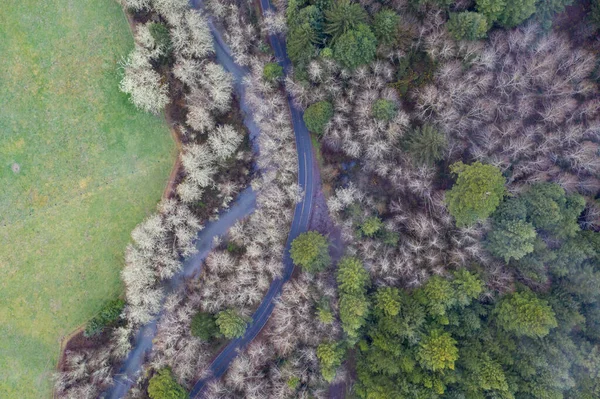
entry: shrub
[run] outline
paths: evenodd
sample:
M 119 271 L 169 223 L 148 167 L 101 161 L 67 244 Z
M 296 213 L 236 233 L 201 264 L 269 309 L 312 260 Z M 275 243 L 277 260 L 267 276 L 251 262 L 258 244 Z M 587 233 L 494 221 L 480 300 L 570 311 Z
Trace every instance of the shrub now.
M 488 29 L 489 29 L 487 20 L 484 15 L 474 12 L 462 12 L 460 13 L 451 13 L 447 26 L 449 33 L 457 40 L 461 40 L 465 39 L 470 40 L 478 40 L 486 37 Z
M 198 337 L 205 341 L 209 341 L 214 338 L 219 336 L 219 328 L 216 323 L 214 315 L 209 313 L 199 312 L 192 318 L 191 325 L 191 334 L 196 337 Z
M 290 254 L 294 264 L 300 266 L 306 271 L 312 273 L 321 271 L 325 269 L 330 265 L 331 261 L 328 250 L 329 244 L 326 238 L 314 230 L 299 235 L 291 244 Z
M 499 205 L 506 191 L 504 186 L 505 180 L 500 171 L 497 167 L 490 165 L 486 165 L 476 162 L 471 165 L 466 165 L 459 161 L 451 166 L 451 171 L 458 175 L 455 185 L 446 193 L 446 202 L 450 213 L 456 220 L 456 226 L 461 227 L 471 225 L 480 220 L 487 218 Z
M 373 103 L 372 108 L 372 113 L 373 117 L 379 120 L 385 121 L 389 121 L 395 117 L 397 112 L 396 104 L 392 101 L 384 99 L 378 99 Z
M 99 334 L 107 327 L 116 323 L 120 316 L 125 306 L 125 301 L 121 299 L 116 299 L 105 304 L 97 315 L 95 316 L 88 322 L 84 331 L 84 336 L 89 337 Z
M 148 394 L 151 399 L 188 399 L 189 395 L 185 390 L 174 378 L 170 369 L 168 368 L 164 368 L 160 370 L 150 379 L 148 387 Z
M 215 323 L 219 328 L 220 333 L 225 337 L 229 339 L 242 337 L 246 330 L 247 324 L 250 320 L 241 316 L 235 311 L 231 309 L 226 310 L 222 311 L 217 314 Z
M 330 102 L 324 101 L 320 101 L 309 106 L 304 113 L 303 119 L 309 131 L 319 134 L 323 134 L 325 127 L 329 121 L 333 116 L 333 106 Z
M 335 43 L 333 48 L 335 60 L 340 63 L 344 68 L 353 69 L 361 65 L 369 63 L 374 59 L 377 46 L 377 40 L 375 36 L 368 26 L 364 24 L 360 24 L 356 29 L 350 30 L 342 35 Z
M 284 74 L 283 67 L 276 63 L 268 63 L 264 66 L 263 73 L 263 77 L 268 81 L 272 82 L 277 80 L 284 76 Z

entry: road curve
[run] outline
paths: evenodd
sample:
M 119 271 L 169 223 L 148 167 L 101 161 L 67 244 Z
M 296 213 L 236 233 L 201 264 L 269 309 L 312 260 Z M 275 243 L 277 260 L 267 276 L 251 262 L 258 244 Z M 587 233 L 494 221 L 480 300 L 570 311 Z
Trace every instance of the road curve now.
M 298 157 L 298 183 L 302 191 L 301 201 L 296 205 L 293 219 L 286 245 L 283 259 L 284 269 L 282 277 L 274 280 L 260 305 L 252 316 L 253 320 L 242 337 L 232 340 L 210 365 L 210 377 L 200 380 L 195 384 L 190 393 L 190 399 L 200 399 L 207 383 L 214 378 L 220 378 L 225 372 L 240 350 L 253 340 L 266 324 L 274 308 L 275 300 L 280 294 L 284 285 L 290 278 L 294 270 L 294 266 L 289 253 L 291 242 L 300 234 L 307 230 L 310 216 L 315 188 L 315 179 L 313 175 L 313 156 L 309 132 L 303 120 L 303 112 L 296 108 L 289 93 L 287 99 L 291 115 L 295 138 Z M 290 71 L 291 63 L 287 55 L 285 39 L 282 35 L 270 35 L 269 38 L 278 63 L 283 67 L 286 74 Z M 229 58 L 228 63 L 233 63 L 230 52 L 218 31 L 211 22 L 210 27 L 213 33 L 217 54 L 226 54 Z M 269 0 L 261 0 L 262 13 L 273 8 Z M 192 0 L 192 5 L 197 8 L 201 0 Z

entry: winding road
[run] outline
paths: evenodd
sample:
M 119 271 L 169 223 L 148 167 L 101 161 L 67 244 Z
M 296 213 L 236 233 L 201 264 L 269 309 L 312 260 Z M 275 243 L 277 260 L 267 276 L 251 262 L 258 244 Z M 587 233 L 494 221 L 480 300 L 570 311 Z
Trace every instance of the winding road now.
M 307 230 L 312 207 L 315 188 L 315 180 L 313 174 L 313 157 L 310 136 L 302 117 L 302 111 L 294 106 L 292 99 L 288 94 L 287 98 L 294 130 L 298 157 L 298 182 L 303 194 L 301 200 L 295 207 L 294 216 L 287 241 L 283 263 L 284 269 L 282 277 L 273 280 L 265 297 L 252 317 L 253 320 L 242 337 L 231 341 L 210 365 L 211 378 L 203 379 L 195 384 L 190 394 L 190 399 L 200 398 L 207 383 L 213 378 L 221 377 L 242 348 L 254 339 L 266 324 L 274 308 L 275 300 L 280 294 L 284 284 L 290 279 L 294 269 L 289 253 L 290 244 L 298 235 Z M 208 224 L 199 234 L 196 241 L 197 253 L 184 261 L 182 270 L 164 285 L 167 294 L 176 290 L 188 278 L 198 273 L 204 260 L 212 248 L 215 237 L 222 236 L 236 221 L 249 215 L 256 207 L 256 193 L 247 187 L 238 197 L 230 208 L 222 214 L 219 220 Z M 154 320 L 141 328 L 135 336 L 132 350 L 128 355 L 115 378 L 113 386 L 99 397 L 107 399 L 120 399 L 124 397 L 137 379 L 147 356 L 152 349 L 152 341 L 156 334 L 160 313 Z M 213 35 L 217 61 L 234 76 L 234 89 L 238 97 L 245 124 L 254 139 L 259 133 L 259 129 L 252 117 L 252 112 L 245 98 L 245 88 L 242 80 L 250 71 L 236 64 L 220 32 L 209 18 L 209 25 Z M 292 66 L 286 51 L 284 36 L 272 35 L 269 38 L 278 62 L 287 74 Z M 272 8 L 269 0 L 261 0 L 261 6 L 264 12 Z M 191 0 L 192 7 L 201 8 L 201 0 Z
M 275 300 L 280 294 L 285 283 L 291 278 L 294 268 L 289 252 L 291 243 L 298 235 L 307 230 L 310 217 L 315 189 L 315 179 L 313 175 L 313 156 L 310 136 L 303 119 L 303 112 L 296 108 L 289 93 L 287 99 L 290 111 L 294 131 L 298 158 L 298 182 L 302 192 L 301 201 L 296 205 L 289 235 L 286 244 L 283 261 L 284 267 L 282 277 L 274 280 L 260 305 L 253 315 L 251 323 L 242 337 L 232 340 L 210 365 L 210 377 L 200 380 L 195 384 L 190 393 L 190 399 L 198 399 L 202 397 L 202 393 L 208 382 L 223 375 L 240 350 L 253 340 L 267 323 L 275 305 Z M 243 70 L 231 60 L 231 53 L 214 24 L 209 23 L 214 37 L 217 57 L 223 66 L 235 75 L 235 69 Z M 290 71 L 291 63 L 287 55 L 285 39 L 282 35 L 270 35 L 269 38 L 278 63 L 283 67 L 286 74 Z M 269 0 L 261 0 L 261 6 L 263 13 L 273 8 Z M 192 0 L 193 7 L 199 7 L 200 0 Z M 220 54 L 230 59 L 225 62 L 219 58 Z

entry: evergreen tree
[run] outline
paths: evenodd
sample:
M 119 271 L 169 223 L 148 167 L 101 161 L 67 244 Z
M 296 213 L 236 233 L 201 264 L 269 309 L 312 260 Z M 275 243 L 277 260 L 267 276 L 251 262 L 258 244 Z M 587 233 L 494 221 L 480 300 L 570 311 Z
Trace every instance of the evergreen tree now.
M 377 46 L 377 40 L 374 34 L 366 24 L 359 24 L 355 29 L 349 30 L 340 36 L 335 42 L 333 49 L 333 53 L 334 59 L 340 63 L 344 67 L 352 70 L 361 65 L 370 63 L 374 59 Z
M 332 382 L 335 377 L 336 369 L 340 366 L 344 356 L 344 349 L 340 343 L 334 342 L 326 342 L 320 344 L 317 348 L 317 356 L 320 365 L 323 378 L 328 382 Z
M 325 128 L 330 119 L 332 118 L 334 113 L 333 106 L 330 102 L 324 101 L 320 101 L 311 105 L 304 111 L 303 119 L 309 131 L 319 134 L 323 134 Z
M 355 257 L 346 256 L 340 260 L 338 264 L 337 281 L 340 292 L 344 294 L 355 295 L 364 295 L 369 284 L 370 280 L 368 273 L 359 259 Z
M 491 165 L 486 165 L 476 162 L 471 165 L 466 165 L 459 161 L 451 166 L 451 171 L 458 175 L 457 180 L 452 189 L 447 192 L 446 197 L 446 202 L 450 213 L 456 220 L 457 227 L 464 227 L 486 218 L 497 208 L 505 193 L 505 179 L 502 175 L 499 169 Z
M 334 42 L 344 34 L 359 27 L 359 25 L 364 24 L 368 18 L 367 14 L 360 4 L 352 2 L 349 0 L 337 0 L 335 4 L 330 9 L 325 12 L 326 22 L 325 32 L 332 37 L 332 41 Z
M 485 38 L 489 29 L 486 17 L 482 14 L 474 12 L 470 12 L 466 12 L 454 13 L 450 13 L 450 17 L 447 26 L 449 32 L 455 40 L 476 40 Z
M 388 9 L 384 9 L 375 14 L 374 18 L 373 31 L 379 43 L 387 45 L 393 45 L 397 40 L 397 33 L 400 20 L 398 15 L 392 10 Z
M 315 231 L 308 231 L 308 232 L 300 234 L 291 244 L 290 254 L 294 264 L 300 266 L 308 272 L 313 273 L 325 270 L 330 265 L 331 261 L 328 250 L 329 244 L 326 238 L 317 232 Z
M 455 362 L 458 358 L 458 353 L 457 342 L 449 334 L 438 329 L 434 329 L 420 342 L 417 354 L 417 358 L 422 367 L 428 370 L 435 371 L 440 371 L 446 369 L 453 370 Z
M 501 328 L 518 336 L 535 337 L 542 337 L 547 336 L 551 329 L 557 327 L 557 324 L 554 312 L 547 301 L 540 299 L 528 290 L 523 292 L 516 292 L 503 298 L 499 305 L 495 311 L 497 322 Z
M 517 260 L 534 251 L 534 245 L 537 234 L 532 224 L 521 220 L 509 220 L 501 223 L 494 223 L 492 230 L 488 235 L 486 245 L 492 254 L 503 259 L 508 263 L 511 258 Z
M 189 396 L 185 390 L 174 378 L 169 368 L 164 368 L 160 370 L 150 379 L 148 387 L 148 394 L 151 399 L 187 399 Z
M 200 338 L 205 341 L 209 341 L 214 338 L 219 336 L 219 328 L 216 323 L 215 318 L 211 313 L 198 312 L 192 319 L 190 328 L 192 335 Z
M 397 111 L 396 105 L 392 101 L 384 99 L 378 99 L 373 103 L 372 108 L 372 114 L 374 118 L 383 121 L 389 121 L 393 119 L 396 115 Z
M 407 152 L 409 152 L 417 164 L 422 164 L 433 165 L 434 163 L 443 159 L 447 143 L 446 137 L 431 125 L 424 125 L 413 130 L 404 141 L 404 147 Z
M 236 311 L 231 309 L 226 310 L 222 311 L 217 314 L 215 323 L 219 328 L 220 333 L 225 337 L 229 339 L 242 337 L 246 330 L 247 324 L 250 320 L 239 315 Z

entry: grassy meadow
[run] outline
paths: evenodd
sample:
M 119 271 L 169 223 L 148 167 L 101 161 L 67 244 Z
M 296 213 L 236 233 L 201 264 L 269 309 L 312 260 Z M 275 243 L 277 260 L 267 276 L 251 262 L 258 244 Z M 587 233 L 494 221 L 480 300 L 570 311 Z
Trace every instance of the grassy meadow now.
M 4 0 L 0 10 L 0 399 L 45 399 L 51 396 L 51 378 L 58 356 L 60 338 L 91 317 L 105 301 L 121 293 L 119 272 L 123 264 L 123 253 L 133 227 L 153 210 L 162 193 L 175 157 L 175 147 L 165 122 L 161 118 L 138 112 L 118 90 L 118 63 L 134 45 L 122 8 L 113 0 Z

